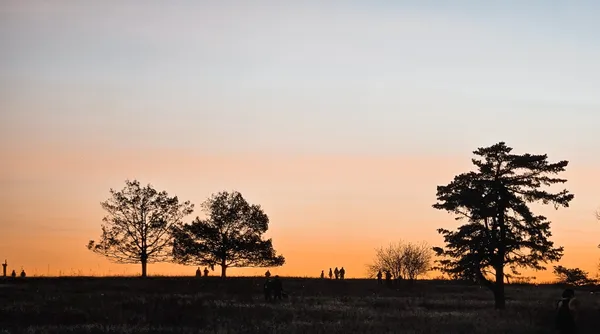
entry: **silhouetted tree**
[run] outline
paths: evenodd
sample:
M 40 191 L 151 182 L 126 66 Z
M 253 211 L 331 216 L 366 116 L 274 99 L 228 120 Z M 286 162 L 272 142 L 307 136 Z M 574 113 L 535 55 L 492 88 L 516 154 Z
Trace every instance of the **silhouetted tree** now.
M 535 202 L 567 207 L 574 196 L 566 190 L 554 193 L 543 190 L 542 187 L 567 182 L 552 176 L 565 170 L 569 162 L 548 163 L 547 155 L 511 154 L 512 148 L 506 146 L 503 141 L 492 146 L 478 149 L 472 153 L 483 159 L 472 159 L 473 164 L 477 167 L 476 171 L 461 174 L 456 176 L 450 184 L 437 187 L 437 203 L 432 206 L 437 209 L 445 210 L 458 216 L 457 220 L 466 218 L 467 222 L 456 230 L 437 229 L 444 236 L 445 248 L 435 247 L 434 252 L 443 258 L 437 262 L 446 273 L 455 274 L 465 270 L 474 273 L 480 282 L 492 290 L 496 308 L 501 309 L 505 307 L 504 288 L 505 266 L 509 267 L 514 275 L 520 275 L 516 270 L 518 267 L 544 270 L 543 264 L 558 260 L 562 257 L 563 247 L 555 247 L 551 240 L 550 223 L 544 216 L 533 214 L 528 205 Z M 493 275 L 494 279 L 488 279 L 488 275 Z
M 370 277 L 374 277 L 380 270 L 384 272 L 389 271 L 394 279 L 397 279 L 401 277 L 402 265 L 402 255 L 401 253 L 402 243 L 398 243 L 396 244 L 391 244 L 386 247 L 381 247 L 376 249 L 374 258 L 373 263 L 367 265 L 367 269 Z
M 432 254 L 431 248 L 425 243 L 418 244 L 399 242 L 377 249 L 372 263 L 367 266 L 370 276 L 375 277 L 379 271 L 389 271 L 394 279 L 402 279 L 415 280 L 420 276 L 426 273 L 431 268 Z
M 177 197 L 169 197 L 166 191 L 158 192 L 150 185 L 142 187 L 137 180 L 131 181 L 126 179 L 124 188 L 120 191 L 110 190 L 111 198 L 100 204 L 109 214 L 103 218 L 102 233 L 98 242 L 91 240 L 87 246 L 91 251 L 104 256 L 113 262 L 127 264 L 135 264 L 140 263 L 142 267 L 142 277 L 147 277 L 147 264 L 167 261 L 171 259 L 172 233 L 174 228 L 182 225 L 182 218 L 192 213 L 194 206 L 188 201 L 180 203 Z
M 577 268 L 568 268 L 561 266 L 554 266 L 554 270 L 553 272 L 557 277 L 560 283 L 568 284 L 578 286 L 594 283 L 596 281 L 588 277 L 589 274 L 581 269 Z
M 404 278 L 413 281 L 417 279 L 420 276 L 428 272 L 431 268 L 433 253 L 430 246 L 423 242 L 419 244 L 409 243 L 405 245 L 403 252 L 403 261 L 404 265 L 403 268 Z
M 250 205 L 238 191 L 230 193 L 225 191 L 215 194 L 203 204 L 203 208 L 207 214 L 207 219 L 196 218 L 191 224 L 187 224 L 180 228 L 176 234 L 173 255 L 176 262 L 183 264 L 207 265 L 213 267 L 218 264 L 221 268 L 221 276 L 226 278 L 226 270 L 230 267 L 272 267 L 284 265 L 285 261 L 283 256 L 277 255 L 273 248 L 271 239 L 263 240 L 262 236 L 268 229 L 269 219 L 259 205 Z

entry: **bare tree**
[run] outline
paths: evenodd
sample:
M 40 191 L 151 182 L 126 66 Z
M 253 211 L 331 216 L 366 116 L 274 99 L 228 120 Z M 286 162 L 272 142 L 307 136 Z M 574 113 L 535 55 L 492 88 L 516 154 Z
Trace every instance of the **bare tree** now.
M 433 256 L 432 248 L 424 242 L 417 244 L 409 243 L 404 246 L 404 273 L 406 279 L 415 280 L 420 276 L 430 270 Z
M 101 204 L 103 209 L 109 213 L 103 218 L 102 233 L 98 242 L 91 240 L 87 246 L 91 251 L 104 256 L 110 260 L 117 263 L 141 264 L 143 277 L 147 276 L 147 263 L 170 261 L 174 229 L 182 225 L 182 218 L 193 212 L 193 205 L 188 201 L 180 203 L 177 196 L 171 197 L 164 191 L 158 192 L 150 185 L 142 187 L 137 180 L 131 181 L 127 180 L 124 188 L 120 191 L 110 190 L 111 198 Z
M 379 247 L 376 251 L 373 263 L 367 265 L 369 275 L 372 277 L 379 271 L 389 271 L 394 279 L 402 279 L 415 280 L 420 276 L 429 271 L 431 267 L 433 253 L 431 248 L 424 242 L 417 244 L 401 242 L 389 244 L 387 247 Z
M 397 279 L 401 277 L 402 269 L 402 262 L 403 258 L 402 253 L 403 244 L 400 242 L 396 244 L 392 243 L 385 247 L 376 248 L 373 263 L 367 265 L 368 272 L 370 277 L 374 277 L 378 271 L 389 271 L 394 279 Z

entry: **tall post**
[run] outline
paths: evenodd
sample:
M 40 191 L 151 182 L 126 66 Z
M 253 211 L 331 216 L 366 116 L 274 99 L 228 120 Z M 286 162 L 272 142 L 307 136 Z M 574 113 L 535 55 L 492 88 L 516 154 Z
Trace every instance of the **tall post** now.
M 5 262 L 2 264 L 3 268 L 3 277 L 6 277 L 7 275 L 7 261 L 5 258 Z

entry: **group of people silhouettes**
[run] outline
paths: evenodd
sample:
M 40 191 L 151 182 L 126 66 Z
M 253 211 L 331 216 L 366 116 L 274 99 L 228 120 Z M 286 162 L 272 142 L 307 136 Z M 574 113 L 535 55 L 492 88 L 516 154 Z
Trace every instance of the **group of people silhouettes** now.
M 3 277 L 6 277 L 7 275 L 7 270 L 8 264 L 6 259 L 2 264 L 2 273 Z M 10 276 L 15 279 L 17 275 L 15 270 L 13 269 Z M 26 276 L 24 269 L 22 269 L 20 275 L 21 278 L 25 278 Z
M 271 274 L 269 270 L 265 273 L 266 280 L 263 286 L 264 297 L 266 301 L 277 300 L 282 300 L 283 298 L 287 298 L 287 293 L 284 292 L 282 282 L 278 275 L 275 275 L 273 279 L 271 279 Z
M 24 270 L 22 268 L 22 270 L 19 276 L 22 278 L 25 278 L 26 276 L 26 274 Z M 14 270 L 12 270 L 11 275 L 12 278 L 16 278 L 17 276 L 16 271 Z
M 205 267 L 203 271 L 204 277 L 208 277 L 209 273 L 209 271 L 207 267 Z M 197 277 L 201 277 L 201 272 L 199 266 L 196 271 L 196 272 L 195 276 Z
M 386 284 L 390 285 L 392 281 L 392 275 L 390 271 L 389 270 L 385 270 L 385 278 Z M 376 276 L 377 278 L 378 284 L 382 284 L 383 283 L 382 278 L 383 278 L 383 274 L 381 270 L 379 270 Z
M 343 280 L 345 278 L 345 274 L 346 272 L 343 266 L 339 270 L 336 266 L 335 268 L 332 272 L 332 268 L 329 268 L 329 270 L 328 275 L 329 279 L 333 279 L 334 276 L 336 280 L 339 279 Z M 321 279 L 324 279 L 325 277 L 324 269 L 323 271 L 322 269 L 320 276 Z

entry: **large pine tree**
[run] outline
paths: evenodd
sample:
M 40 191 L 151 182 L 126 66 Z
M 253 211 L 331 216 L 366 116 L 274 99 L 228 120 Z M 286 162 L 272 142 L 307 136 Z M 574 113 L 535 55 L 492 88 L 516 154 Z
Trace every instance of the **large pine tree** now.
M 505 271 L 506 266 L 510 267 L 512 275 L 519 275 L 518 268 L 545 269 L 544 264 L 557 261 L 562 257 L 563 247 L 557 247 L 548 239 L 551 235 L 549 222 L 546 217 L 534 214 L 528 206 L 532 203 L 554 204 L 555 208 L 568 206 L 574 195 L 565 190 L 551 192 L 547 187 L 567 181 L 554 175 L 564 171 L 569 161 L 548 162 L 547 155 L 513 154 L 511 148 L 501 142 L 490 147 L 480 148 L 473 152 L 478 157 L 472 160 L 477 170 L 457 175 L 449 185 L 437 187 L 437 203 L 432 207 L 455 214 L 458 219 L 466 219 L 466 223 L 454 231 L 439 228 L 438 232 L 444 236 L 445 247 L 434 247 L 435 252 L 443 259 L 438 261 L 441 269 L 450 275 L 459 276 L 463 273 L 473 275 L 493 292 L 497 310 L 505 308 L 504 279 L 509 275 Z

